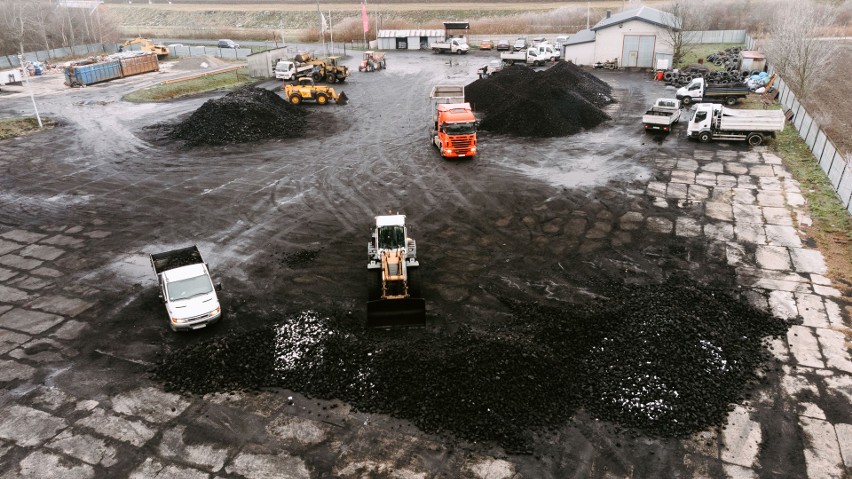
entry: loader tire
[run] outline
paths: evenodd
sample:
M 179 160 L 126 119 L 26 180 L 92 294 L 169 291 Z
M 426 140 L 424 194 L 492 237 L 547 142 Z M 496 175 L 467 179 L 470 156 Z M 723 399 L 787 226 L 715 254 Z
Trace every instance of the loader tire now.
M 303 99 L 302 99 L 301 95 L 297 94 L 293 94 L 289 97 L 291 104 L 296 105 L 297 105 L 301 104 Z
M 319 72 L 315 72 L 312 74 L 312 78 L 315 82 L 319 82 L 321 81 L 323 77 L 321 73 Z
M 336 78 L 334 74 L 333 73 L 329 73 L 326 77 L 326 79 L 327 83 L 332 84 L 336 82 Z
M 326 105 L 328 102 L 328 98 L 325 94 L 321 93 L 317 94 L 316 99 L 317 104 L 322 105 Z
M 377 270 L 367 270 L 368 300 L 371 301 L 377 300 L 381 298 L 381 270 L 375 269 Z
M 409 296 L 413 298 L 422 298 L 421 285 L 422 284 L 420 271 L 419 268 L 408 268 L 408 288 Z

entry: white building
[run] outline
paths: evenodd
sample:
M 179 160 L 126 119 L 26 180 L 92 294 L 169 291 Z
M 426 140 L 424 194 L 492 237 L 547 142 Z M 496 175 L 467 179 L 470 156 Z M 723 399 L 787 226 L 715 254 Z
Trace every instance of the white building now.
M 445 32 L 437 28 L 432 30 L 379 30 L 377 41 L 377 49 L 382 50 L 406 49 L 411 50 L 428 49 L 430 44 L 443 41 Z
M 612 15 L 608 12 L 606 17 L 589 29 L 581 31 L 570 37 L 564 47 L 563 58 L 579 65 L 591 65 L 597 62 L 603 62 L 617 59 L 619 66 L 644 68 L 671 67 L 673 49 L 670 40 L 670 29 L 679 29 L 680 23 L 679 19 L 666 12 L 643 6 Z

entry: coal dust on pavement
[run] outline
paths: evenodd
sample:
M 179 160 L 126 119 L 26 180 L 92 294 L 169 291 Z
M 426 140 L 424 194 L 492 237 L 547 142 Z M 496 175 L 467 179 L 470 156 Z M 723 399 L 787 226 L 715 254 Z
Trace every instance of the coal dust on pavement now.
M 230 332 L 218 338 L 176 350 L 165 356 L 152 373 L 169 390 L 193 394 L 281 387 L 313 397 L 346 401 L 357 410 L 408 419 L 425 432 L 445 434 L 466 440 L 498 444 L 510 452 L 529 452 L 537 434 L 563 426 L 580 407 L 596 417 L 652 436 L 682 436 L 724 423 L 729 406 L 739 401 L 760 368 L 769 364 L 764 339 L 785 333 L 788 324 L 750 306 L 744 299 L 681 278 L 647 286 L 606 282 L 590 286 L 597 298 L 584 304 L 557 307 L 529 299 L 502 299 L 512 319 L 497 321 L 491 326 L 374 331 L 366 329 L 347 312 L 302 312 L 260 329 Z

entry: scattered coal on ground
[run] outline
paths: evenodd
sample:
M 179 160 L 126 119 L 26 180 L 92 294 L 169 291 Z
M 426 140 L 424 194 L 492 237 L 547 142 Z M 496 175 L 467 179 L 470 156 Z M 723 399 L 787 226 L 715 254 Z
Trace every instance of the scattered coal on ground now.
M 513 317 L 490 328 L 464 326 L 453 331 L 413 330 L 367 331 L 344 311 L 322 315 L 310 310 L 284 319 L 271 327 L 239 332 L 170 352 L 152 372 L 167 390 L 200 394 L 281 386 L 317 398 L 344 400 L 363 412 L 383 413 L 411 421 L 425 432 L 446 434 L 466 440 L 497 443 L 510 452 L 529 452 L 537 434 L 564 425 L 579 407 L 599 418 L 653 436 L 678 437 L 724 423 L 731 404 L 737 403 L 769 358 L 764 339 L 785 333 L 788 324 L 752 307 L 743 299 L 682 279 L 652 285 L 600 284 L 595 288 L 599 299 L 567 308 L 542 305 L 533 300 L 503 299 Z
M 306 127 L 305 110 L 291 104 L 272 91 L 245 85 L 220 98 L 208 100 L 191 115 L 172 130 L 170 136 L 184 141 L 189 146 L 242 143 L 273 138 L 286 138 L 300 136 Z
M 497 74 L 477 80 L 465 87 L 465 97 L 475 111 L 484 115 L 480 125 L 481 129 L 494 132 L 529 137 L 552 137 L 570 135 L 596 126 L 610 118 L 601 108 L 613 102 L 611 86 L 570 62 L 560 61 L 545 71 L 536 71 L 524 66 L 508 66 Z

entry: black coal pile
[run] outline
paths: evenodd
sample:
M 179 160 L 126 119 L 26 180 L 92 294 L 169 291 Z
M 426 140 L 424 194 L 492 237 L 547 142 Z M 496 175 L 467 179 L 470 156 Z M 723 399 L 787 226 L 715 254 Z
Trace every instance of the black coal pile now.
M 497 443 L 510 452 L 528 452 L 536 434 L 565 424 L 580 406 L 599 418 L 652 435 L 677 437 L 723 423 L 730 404 L 737 402 L 768 356 L 762 338 L 785 333 L 787 324 L 751 307 L 743 300 L 681 279 L 654 285 L 607 284 L 596 287 L 601 299 L 568 308 L 554 308 L 523 300 L 505 300 L 514 318 L 490 329 L 464 327 L 452 332 L 436 333 L 424 330 L 368 331 L 343 312 L 324 315 L 308 311 L 261 330 L 229 333 L 224 337 L 172 352 L 153 372 L 168 390 L 201 394 L 210 392 L 282 386 L 314 397 L 342 399 L 361 411 L 383 413 L 410 420 L 426 432 L 450 434 L 466 440 Z
M 523 66 L 508 66 L 498 74 L 477 80 L 465 87 L 465 97 L 476 112 L 485 114 L 480 126 L 482 130 L 528 137 L 553 137 L 570 135 L 596 126 L 610 118 L 601 108 L 613 102 L 611 86 L 570 62 L 560 61 L 547 70 L 538 72 Z
M 188 146 L 209 145 L 219 145 L 250 142 L 272 138 L 286 138 L 300 136 L 306 127 L 305 120 L 306 111 L 291 104 L 273 92 L 250 86 L 245 86 L 237 89 L 221 98 L 208 100 L 190 116 L 171 131 L 170 136 L 174 138 L 184 140 Z

